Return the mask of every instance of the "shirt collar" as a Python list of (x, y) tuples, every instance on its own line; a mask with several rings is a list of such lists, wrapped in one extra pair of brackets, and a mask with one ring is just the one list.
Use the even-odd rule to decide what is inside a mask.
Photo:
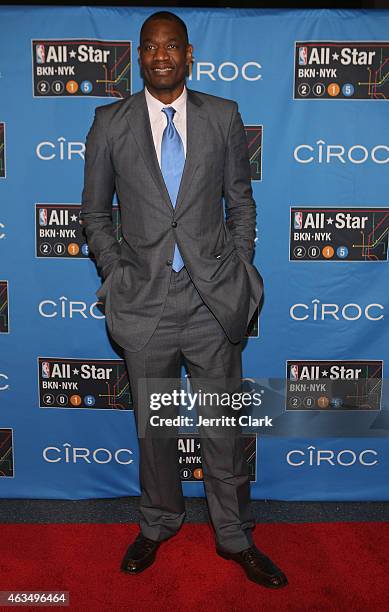
[(187, 97), (187, 90), (185, 84), (183, 91), (178, 98), (175, 99), (172, 103), (168, 104), (164, 104), (159, 100), (152, 95), (145, 85), (145, 95), (151, 121), (155, 121), (159, 120), (164, 117), (164, 114), (160, 111), (164, 108), (168, 106), (173, 106), (176, 111), (176, 116), (183, 112), (186, 105)]

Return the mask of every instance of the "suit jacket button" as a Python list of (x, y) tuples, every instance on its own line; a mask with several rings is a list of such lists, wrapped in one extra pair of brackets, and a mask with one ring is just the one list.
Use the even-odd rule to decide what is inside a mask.
[(175, 228), (176, 226), (177, 228), (177, 222), (175, 221), (174, 220), (171, 224), (171, 226)]
[(173, 261), (169, 259), (166, 261), (166, 265), (169, 266), (171, 266), (173, 262), (171, 262)]

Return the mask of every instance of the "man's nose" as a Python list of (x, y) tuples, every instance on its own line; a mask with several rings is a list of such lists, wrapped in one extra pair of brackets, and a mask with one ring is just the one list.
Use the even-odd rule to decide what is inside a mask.
[(158, 46), (156, 51), (155, 54), (154, 59), (163, 60), (168, 59), (169, 57), (168, 53), (165, 47), (161, 45), (162, 46)]

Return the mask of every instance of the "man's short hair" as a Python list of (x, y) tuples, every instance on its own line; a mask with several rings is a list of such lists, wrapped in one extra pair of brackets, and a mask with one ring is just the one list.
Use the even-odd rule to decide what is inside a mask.
[(154, 13), (147, 18), (142, 25), (140, 32), (140, 42), (141, 42), (145, 26), (150, 22), (156, 20), (163, 20), (174, 21), (179, 24), (183, 31), (186, 44), (188, 44), (188, 34), (187, 27), (184, 21), (174, 13), (167, 11), (160, 11), (155, 13)]

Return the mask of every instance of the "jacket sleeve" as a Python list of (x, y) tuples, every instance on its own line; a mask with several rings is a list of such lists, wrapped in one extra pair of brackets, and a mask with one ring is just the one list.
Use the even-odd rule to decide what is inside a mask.
[(96, 260), (97, 267), (103, 279), (107, 277), (120, 259), (121, 252), (120, 245), (115, 237), (112, 219), (112, 202), (115, 189), (115, 178), (106, 131), (103, 121), (103, 107), (96, 109), (93, 123), (87, 135), (84, 172), (84, 185), (82, 196), (81, 218), (87, 238), (89, 248)]
[(238, 105), (234, 102), (227, 140), (223, 182), (223, 193), (225, 205), (226, 224), (232, 235), (235, 243), (237, 252), (250, 263), (254, 252), (256, 217), (256, 205), (253, 197), (251, 183), (251, 174), (248, 150), (247, 140), (241, 116), (238, 110)]

